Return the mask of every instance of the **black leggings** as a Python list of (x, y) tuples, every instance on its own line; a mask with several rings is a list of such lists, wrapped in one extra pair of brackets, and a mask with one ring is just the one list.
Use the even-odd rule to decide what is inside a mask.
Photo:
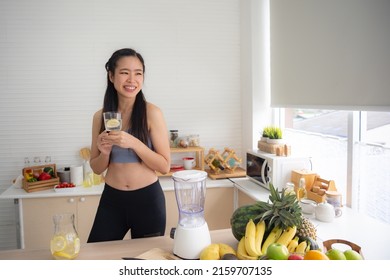
[(117, 240), (122, 240), (130, 228), (131, 232), (131, 238), (139, 238), (157, 236), (161, 236), (165, 234), (166, 218), (165, 197), (158, 179), (156, 182), (144, 188), (132, 191), (124, 191), (113, 188), (105, 184), (92, 228), (88, 239), (88, 243), (95, 242)]

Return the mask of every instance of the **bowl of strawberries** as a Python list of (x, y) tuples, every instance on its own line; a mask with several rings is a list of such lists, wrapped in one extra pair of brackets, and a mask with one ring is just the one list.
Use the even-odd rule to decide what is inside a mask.
[(73, 183), (63, 182), (59, 184), (54, 186), (54, 191), (56, 192), (63, 193), (70, 192), (74, 191), (75, 187), (75, 184)]

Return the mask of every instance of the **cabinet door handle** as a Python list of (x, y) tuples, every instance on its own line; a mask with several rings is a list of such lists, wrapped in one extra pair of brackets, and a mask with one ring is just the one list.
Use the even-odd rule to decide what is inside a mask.
[(74, 201), (74, 198), (71, 198), (69, 199), (68, 200), (69, 203), (74, 203), (75, 199)]
[(81, 202), (85, 202), (86, 198), (84, 197), (82, 197), (78, 200)]

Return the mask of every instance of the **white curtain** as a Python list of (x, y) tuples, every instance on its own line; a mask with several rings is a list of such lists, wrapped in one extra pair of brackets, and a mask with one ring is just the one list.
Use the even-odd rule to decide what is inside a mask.
[(270, 4), (271, 52), (271, 103), (273, 107), (319, 108), (355, 110), (369, 110), (388, 111), (390, 107), (390, 0), (296, 0), (292, 1), (272, 0)]

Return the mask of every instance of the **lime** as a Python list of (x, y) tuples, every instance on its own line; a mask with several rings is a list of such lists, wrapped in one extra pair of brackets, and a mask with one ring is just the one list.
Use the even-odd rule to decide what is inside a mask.
[(54, 236), (51, 241), (51, 250), (54, 252), (59, 252), (64, 250), (66, 246), (66, 241), (64, 237), (62, 236), (56, 235), (58, 236)]

